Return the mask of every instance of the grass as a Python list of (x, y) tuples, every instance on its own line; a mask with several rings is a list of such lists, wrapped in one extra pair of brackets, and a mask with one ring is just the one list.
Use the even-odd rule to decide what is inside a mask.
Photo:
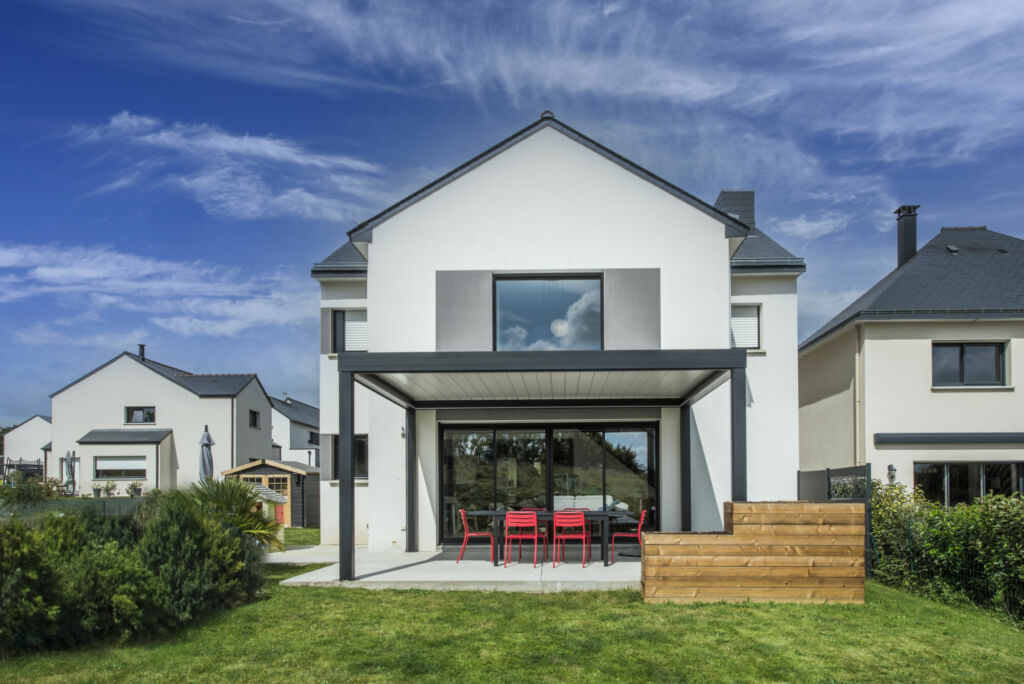
[(284, 530), (284, 538), (286, 547), (318, 545), (320, 542), (320, 528), (309, 528), (287, 527)]
[[(878, 681), (882, 680), (1019, 682), (1024, 671), (1024, 632), (979, 609), (938, 603), (870, 582), (865, 606), (760, 604), (644, 605), (635, 592), (540, 595), (428, 592), (270, 586), (264, 599), (233, 609), (164, 640), (28, 655), (0, 664), (3, 681), (103, 681), (123, 678), (175, 682), (183, 680), (243, 681), (385, 681), (421, 678), (431, 681), (765, 681)], [(272, 582), (313, 568), (267, 566), (266, 572)]]

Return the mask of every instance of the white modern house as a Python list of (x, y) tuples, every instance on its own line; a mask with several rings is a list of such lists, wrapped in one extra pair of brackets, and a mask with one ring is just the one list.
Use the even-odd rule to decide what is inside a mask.
[(1, 463), (4, 469), (16, 468), (21, 465), (43, 463), (50, 447), (51, 437), (51, 416), (36, 414), (16, 426), (4, 434), (4, 450)]
[(281, 398), (270, 397), (272, 409), (271, 415), (273, 447), (275, 458), (298, 462), (313, 467), (319, 467), (319, 411), (316, 407), (287, 396)]
[(921, 487), (929, 498), (951, 505), (990, 492), (1007, 494), (1024, 491), (1024, 397), (1015, 390), (1024, 376), (1024, 241), (980, 227), (945, 228), (917, 250), (917, 205), (898, 208), (898, 267), (804, 341), (799, 354), (801, 467), (805, 470), (871, 464), (873, 477)]
[(199, 442), (205, 428), (213, 438), (214, 474), (253, 460), (271, 458), (271, 403), (256, 374), (195, 374), (146, 358), (144, 345), (139, 345), (139, 354), (122, 353), (52, 394), (52, 453), (46, 465), (48, 476), (65, 481), (65, 458), (74, 458), (76, 491), (87, 492), (92, 482), (143, 482), (143, 489), (172, 489), (186, 486), (199, 480)]
[(321, 286), (321, 482), (323, 542), (340, 541), (341, 579), (354, 577), (353, 546), (364, 532), (369, 549), (430, 549), (463, 539), (457, 510), (582, 507), (649, 514), (650, 530), (721, 530), (723, 501), (795, 499), (798, 464), (797, 281), (805, 264), (755, 227), (753, 192), (723, 192), (713, 207), (565, 125), (547, 112), (533, 123), (348, 232), (349, 241), (312, 269)]

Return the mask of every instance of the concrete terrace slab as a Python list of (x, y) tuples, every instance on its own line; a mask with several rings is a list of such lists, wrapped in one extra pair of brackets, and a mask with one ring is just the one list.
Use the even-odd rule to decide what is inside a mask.
[(461, 590), (548, 593), (563, 591), (596, 591), (629, 589), (640, 590), (640, 564), (637, 559), (624, 557), (616, 564), (605, 567), (599, 559), (583, 569), (578, 555), (569, 557), (571, 561), (554, 568), (549, 560), (535, 569), (524, 551), (524, 562), (495, 567), (488, 561), (486, 551), (481, 555), (478, 551), (457, 564), (452, 551), (407, 553), (397, 552), (371, 553), (362, 548), (356, 548), (356, 580), (343, 582), (339, 580), (339, 565), (335, 564), (282, 581), (281, 585), (294, 586), (348, 587), (371, 589), (417, 589), (447, 591)]

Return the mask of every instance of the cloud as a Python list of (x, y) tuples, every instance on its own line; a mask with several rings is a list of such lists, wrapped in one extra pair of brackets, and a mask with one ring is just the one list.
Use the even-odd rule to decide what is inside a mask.
[[(144, 340), (151, 326), (185, 337), (237, 337), (257, 328), (315, 327), (317, 313), (316, 284), (288, 270), (247, 276), (240, 269), (202, 262), (158, 259), (122, 252), (106, 246), (96, 247), (18, 244), (0, 244), (0, 303), (48, 297), (58, 307), (75, 309), (74, 315), (34, 324), (16, 333), (15, 338), (23, 344), (70, 344), (123, 347), (125, 340)], [(108, 332), (112, 319), (131, 322), (132, 329), (126, 333)]]
[(782, 234), (807, 239), (815, 239), (844, 229), (850, 221), (850, 216), (835, 212), (823, 212), (811, 218), (803, 214), (793, 218), (769, 220), (775, 230)]
[(248, 220), (287, 217), (336, 223), (351, 222), (364, 215), (384, 197), (390, 197), (404, 188), (400, 179), (383, 177), (383, 166), (355, 157), (309, 150), (295, 142), (271, 136), (232, 134), (208, 124), (165, 123), (158, 118), (122, 111), (101, 124), (72, 126), (69, 138), (82, 145), (99, 148), (116, 159), (113, 179), (98, 186), (88, 197), (113, 193), (146, 183), (149, 187), (178, 189), (192, 196), (210, 215), (224, 219)]

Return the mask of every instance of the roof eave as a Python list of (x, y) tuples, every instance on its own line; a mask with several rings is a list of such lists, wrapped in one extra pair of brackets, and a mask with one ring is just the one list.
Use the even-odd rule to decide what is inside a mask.
[(862, 322), (895, 322), (908, 321), (913, 322), (955, 320), (974, 320), (978, 319), (995, 320), (1024, 320), (1024, 309), (988, 310), (980, 309), (978, 310), (913, 310), (885, 312), (881, 311), (872, 311), (858, 312), (854, 314), (826, 330), (815, 333), (797, 347), (800, 352), (804, 352), (840, 332), (849, 325)]

